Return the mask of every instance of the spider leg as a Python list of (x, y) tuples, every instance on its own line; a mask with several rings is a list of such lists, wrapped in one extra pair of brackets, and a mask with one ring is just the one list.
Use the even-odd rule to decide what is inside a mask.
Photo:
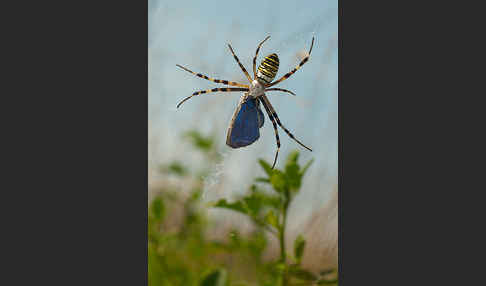
[(242, 84), (235, 82), (225, 80), (215, 79), (209, 77), (205, 75), (198, 73), (196, 73), (180, 65), (176, 64), (176, 66), (181, 68), (182, 69), (199, 77), (216, 83), (221, 83), (227, 85), (233, 86), (244, 87), (248, 88), (250, 86), (243, 84)]
[(195, 96), (206, 93), (218, 92), (228, 92), (245, 91), (249, 91), (249, 89), (247, 88), (215, 88), (211, 89), (205, 90), (195, 92), (190, 96), (187, 97), (180, 102), (177, 106), (178, 109), (180, 105), (189, 99)]
[(313, 36), (311, 46), (309, 52), (307, 56), (303, 58), (296, 68), (295, 68), (283, 76), (279, 79), (266, 86), (269, 87), (270, 87), (279, 83), (287, 79), (288, 78), (304, 65), (308, 60), (313, 46), (314, 41), (314, 37)]
[(265, 105), (263, 106), (268, 105), (268, 110), (267, 107), (265, 107), (267, 110), (268, 111), (269, 108), (271, 113), (272, 113), (272, 117), (275, 117), (276, 120), (278, 125), (286, 132), (288, 136), (304, 147), (310, 151), (312, 151), (313, 150), (306, 146), (297, 139), (295, 138), (293, 134), (284, 127), (281, 123), (273, 107), (268, 99), (265, 95), (262, 95), (262, 103)]
[(245, 68), (239, 60), (237, 56), (235, 54), (230, 44), (228, 44), (228, 46), (236, 61), (246, 76), (250, 83), (252, 82), (252, 80), (250, 76)]
[(280, 142), (277, 127), (276, 123), (271, 111), (270, 110), (265, 101), (260, 100), (266, 111), (268, 116), (272, 123), (274, 128), (276, 138), (277, 146), (277, 150), (275, 156), (274, 163), (273, 161), (272, 169), (274, 168), (278, 155), (280, 147)]
[(296, 95), (292, 92), (288, 90), (279, 88), (271, 88), (269, 89), (265, 89), (265, 93), (267, 91), (280, 91), (289, 93), (295, 96)]
[(256, 62), (259, 51), (263, 43), (271, 37), (269, 36), (268, 36), (261, 42), (260, 43), (257, 48), (256, 51), (255, 55), (253, 59), (253, 68), (254, 78), (256, 78)]

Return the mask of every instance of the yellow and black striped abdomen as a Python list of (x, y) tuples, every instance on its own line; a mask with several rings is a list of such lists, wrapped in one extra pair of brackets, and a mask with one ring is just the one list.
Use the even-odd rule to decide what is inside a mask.
[(259, 79), (266, 83), (271, 83), (272, 81), (275, 77), (278, 71), (279, 64), (279, 60), (277, 54), (273, 53), (265, 58), (262, 62), (258, 68), (257, 77)]

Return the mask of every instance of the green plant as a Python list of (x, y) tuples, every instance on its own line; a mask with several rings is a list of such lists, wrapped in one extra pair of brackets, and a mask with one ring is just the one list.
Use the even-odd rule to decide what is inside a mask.
[(270, 262), (266, 265), (269, 275), (263, 283), (265, 285), (305, 285), (329, 283), (337, 283), (337, 281), (332, 281), (317, 276), (301, 267), (301, 262), (305, 247), (305, 240), (300, 234), (294, 242), (294, 248), (293, 255), (289, 255), (286, 251), (285, 240), (285, 235), (288, 209), (292, 200), (299, 191), (302, 183), (302, 179), (313, 160), (309, 161), (302, 168), (298, 163), (299, 152), (295, 151), (288, 156), (284, 170), (272, 169), (270, 164), (260, 158), (259, 163), (265, 172), (266, 177), (255, 178), (256, 182), (271, 186), (274, 192), (270, 194), (256, 184), (251, 186), (249, 194), (233, 202), (229, 202), (224, 198), (211, 205), (214, 207), (224, 208), (239, 212), (246, 215), (258, 226), (275, 235), (279, 242), (280, 250), (280, 255), (278, 260)]
[[(200, 174), (208, 171), (194, 171), (181, 162), (176, 161), (160, 167), (159, 172), (167, 174), (176, 175), (179, 179), (200, 182), (195, 184), (189, 196), (185, 198), (181, 195), (180, 190), (167, 187), (162, 188), (149, 205), (148, 230), (148, 278), (150, 286), (180, 285), (197, 286), (238, 286), (261, 285), (265, 286), (284, 285), (312, 285), (337, 284), (337, 280), (327, 279), (329, 270), (317, 275), (302, 268), (301, 263), (306, 243), (304, 238), (299, 235), (293, 243), (293, 253), (286, 253), (285, 236), (288, 208), (292, 200), (300, 190), (303, 178), (312, 161), (307, 162), (302, 168), (298, 163), (299, 152), (293, 152), (288, 156), (284, 170), (273, 169), (263, 160), (258, 161), (267, 176), (255, 179), (255, 184), (251, 185), (248, 194), (233, 202), (222, 199), (210, 205), (214, 207), (224, 208), (241, 213), (249, 217), (257, 227), (251, 235), (243, 236), (234, 228), (223, 241), (208, 240), (205, 235), (210, 223), (206, 217), (206, 209), (201, 203), (201, 189), (203, 185), (203, 179)], [(194, 148), (205, 154), (208, 166), (217, 161), (217, 154), (213, 139), (192, 131), (185, 135), (193, 144)], [(265, 230), (278, 239), (280, 248), (279, 257), (273, 261), (263, 261), (262, 255), (267, 245)]]
[[(177, 189), (169, 187), (161, 187), (149, 205), (148, 222), (148, 281), (150, 286), (181, 285), (203, 285), (207, 286), (252, 285), (247, 283), (248, 277), (256, 277), (262, 253), (266, 245), (266, 240), (262, 232), (256, 232), (247, 237), (241, 237), (237, 230), (233, 230), (229, 235), (227, 241), (216, 241), (208, 240), (205, 235), (208, 228), (208, 222), (206, 218), (206, 209), (201, 203), (201, 190), (204, 178), (200, 175), (208, 170), (192, 170), (179, 161), (175, 161), (169, 164), (161, 165), (158, 170), (162, 174), (176, 175), (181, 180), (188, 180), (195, 183), (190, 195), (186, 197)], [(194, 148), (206, 156), (208, 165), (215, 163), (217, 157), (213, 139), (192, 131), (183, 136), (193, 144)]]

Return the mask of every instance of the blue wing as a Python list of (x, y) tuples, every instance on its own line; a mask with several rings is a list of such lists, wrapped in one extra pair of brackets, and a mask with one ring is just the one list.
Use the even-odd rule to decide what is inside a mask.
[(228, 130), (227, 139), (227, 145), (233, 148), (237, 148), (247, 146), (253, 143), (260, 137), (259, 128), (263, 126), (264, 119), (263, 114), (259, 107), (259, 103), (255, 98), (248, 97), (239, 104), (234, 114)]

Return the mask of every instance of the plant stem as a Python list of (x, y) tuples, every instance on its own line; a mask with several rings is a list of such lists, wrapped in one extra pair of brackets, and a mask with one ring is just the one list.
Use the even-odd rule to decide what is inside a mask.
[[(287, 211), (290, 201), (290, 195), (288, 190), (286, 190), (285, 193), (284, 203), (282, 213), (283, 217), (282, 224), (280, 230), (280, 259), (282, 263), (286, 264), (286, 258), (285, 237), (285, 231), (287, 216)], [(283, 286), (287, 286), (288, 285), (287, 274), (287, 270), (286, 268), (283, 275), (282, 284)]]
[(285, 228), (286, 224), (287, 208), (288, 204), (287, 201), (285, 201), (284, 206), (282, 213), (283, 217), (282, 225), (280, 231), (280, 238), (279, 236), (280, 244), (280, 258), (281, 262), (286, 263), (285, 244)]

